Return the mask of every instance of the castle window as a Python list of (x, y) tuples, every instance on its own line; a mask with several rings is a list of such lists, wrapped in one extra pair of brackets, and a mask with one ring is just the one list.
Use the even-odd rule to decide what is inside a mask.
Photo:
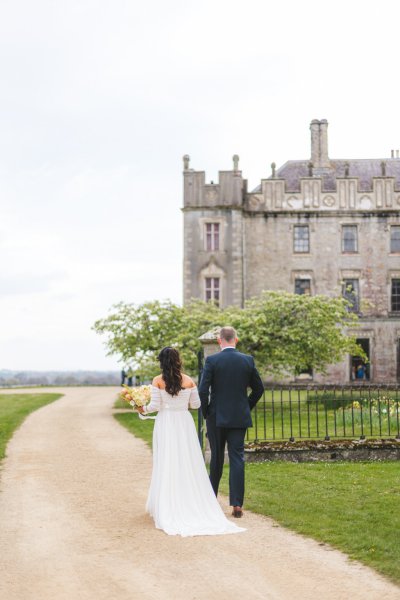
[(342, 225), (342, 252), (347, 253), (358, 253), (357, 225)]
[(205, 223), (205, 249), (208, 251), (219, 251), (220, 231), (220, 223)]
[(391, 286), (391, 311), (394, 312), (400, 312), (400, 279), (392, 279)]
[(392, 226), (391, 229), (391, 235), (390, 252), (395, 253), (400, 253), (400, 226)]
[(309, 225), (299, 225), (294, 227), (294, 253), (307, 253), (310, 251), (309, 236)]
[(296, 278), (295, 281), (295, 294), (304, 295), (304, 294), (309, 295), (311, 295), (311, 281), (310, 279), (300, 278)]
[(345, 279), (343, 282), (342, 294), (345, 299), (351, 304), (347, 307), (350, 312), (359, 313), (359, 279)]
[(205, 277), (205, 298), (206, 302), (214, 301), (217, 304), (219, 304), (220, 296), (220, 278), (216, 277)]

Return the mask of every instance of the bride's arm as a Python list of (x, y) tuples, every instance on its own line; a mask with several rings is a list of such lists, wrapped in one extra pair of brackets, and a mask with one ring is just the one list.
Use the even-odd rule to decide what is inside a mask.
[(191, 409), (195, 409), (199, 408), (201, 404), (199, 395), (197, 387), (193, 387), (192, 389), (191, 387), (191, 391), (189, 399), (189, 406)]
[(151, 398), (149, 404), (148, 404), (142, 408), (142, 414), (145, 414), (153, 412), (159, 411), (161, 404), (161, 390), (153, 384), (151, 388)]

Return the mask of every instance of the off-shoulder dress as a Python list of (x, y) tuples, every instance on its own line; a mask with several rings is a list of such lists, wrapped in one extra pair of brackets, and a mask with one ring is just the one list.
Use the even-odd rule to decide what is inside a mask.
[(200, 402), (197, 387), (182, 389), (176, 396), (172, 396), (163, 389), (152, 386), (151, 400), (146, 409), (146, 413), (157, 411), (153, 434), (153, 469), (146, 507), (147, 512), (153, 517), (156, 528), (164, 530), (169, 535), (193, 536), (237, 533), (245, 531), (227, 519), (212, 489), (202, 455), (193, 418), (189, 410), (199, 408)]

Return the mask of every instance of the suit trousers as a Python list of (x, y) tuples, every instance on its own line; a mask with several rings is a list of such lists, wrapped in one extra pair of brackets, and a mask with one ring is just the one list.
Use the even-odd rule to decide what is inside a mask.
[(229, 465), (229, 479), (230, 501), (230, 506), (243, 506), (244, 490), (244, 441), (246, 432), (246, 428), (228, 428), (216, 426), (216, 416), (212, 415), (207, 418), (207, 435), (209, 442), (211, 451), (210, 472), (210, 479), (215, 495), (217, 495), (220, 481), (222, 475), (224, 462), (226, 443), (228, 447)]

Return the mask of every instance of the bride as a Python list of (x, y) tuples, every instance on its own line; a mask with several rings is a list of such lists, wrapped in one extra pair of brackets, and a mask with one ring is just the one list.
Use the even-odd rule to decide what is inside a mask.
[(162, 372), (152, 383), (150, 403), (141, 409), (142, 414), (158, 411), (153, 432), (153, 469), (146, 507), (147, 512), (153, 517), (156, 528), (164, 530), (167, 534), (186, 536), (238, 533), (246, 530), (230, 522), (225, 516), (215, 496), (206, 470), (193, 419), (189, 410), (201, 407), (197, 388), (191, 378), (182, 373), (182, 367), (178, 350), (166, 346), (160, 353), (158, 358)]

